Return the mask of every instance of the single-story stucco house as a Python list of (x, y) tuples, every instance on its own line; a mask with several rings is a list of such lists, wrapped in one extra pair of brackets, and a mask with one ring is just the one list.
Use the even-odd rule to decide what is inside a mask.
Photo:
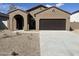
[(37, 6), (25, 11), (18, 9), (15, 10), (8, 13), (9, 17), (8, 21), (7, 19), (8, 25), (8, 29), (13, 31), (18, 30), (26, 30), (24, 31), (33, 30), (70, 30), (70, 15), (72, 14), (59, 8), (54, 6), (49, 8), (46, 7), (42, 5), (39, 5)]
[(1, 12), (0, 13), (0, 30), (8, 29), (7, 20), (9, 19), (8, 15)]

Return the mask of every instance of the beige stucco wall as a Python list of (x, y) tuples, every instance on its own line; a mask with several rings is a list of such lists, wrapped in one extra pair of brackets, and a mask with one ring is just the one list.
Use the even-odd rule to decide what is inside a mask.
[(21, 15), (24, 19), (24, 26), (23, 30), (27, 30), (27, 14), (25, 12), (18, 10), (15, 11), (11, 13), (9, 13), (9, 17), (8, 24), (8, 28), (11, 30), (16, 30), (16, 21), (14, 17), (16, 15)]
[(70, 27), (74, 30), (79, 30), (79, 22), (70, 22)]
[(34, 18), (34, 14), (35, 14), (41, 11), (47, 9), (43, 7), (40, 7), (34, 10), (29, 12)]
[[(66, 19), (66, 30), (70, 30), (70, 14), (67, 13), (55, 8), (51, 8), (38, 14), (36, 14), (36, 18), (34, 15), (36, 13), (41, 11), (45, 9), (46, 8), (40, 7), (42, 8), (38, 8), (32, 11), (28, 12), (29, 13), (35, 18), (36, 23), (36, 30), (39, 30), (39, 20), (42, 19)], [(18, 10), (16, 11), (15, 11), (9, 14), (8, 27), (10, 30), (16, 30), (16, 22), (14, 18), (14, 16), (19, 14), (19, 15), (23, 16), (24, 20), (24, 26), (23, 30), (29, 30), (28, 27), (29, 29), (28, 25), (29, 26), (27, 23), (28, 17), (27, 16), (28, 14), (22, 11)]]
[(66, 13), (55, 8), (51, 8), (38, 14), (36, 14), (36, 19), (35, 17), (36, 23), (36, 29), (39, 30), (39, 20), (42, 19), (66, 19), (66, 30), (69, 30), (70, 28), (70, 14)]
[[(33, 15), (35, 14), (46, 9), (47, 8), (41, 7), (38, 8), (29, 12), (28, 13), (33, 16), (34, 20), (35, 19), (37, 18)], [(29, 29), (29, 25), (28, 23), (28, 27)], [(36, 20), (36, 22), (37, 22), (37, 21)], [(39, 24), (39, 23), (38, 22), (38, 24)], [(36, 24), (36, 26), (37, 26), (37, 25)], [(37, 30), (37, 29), (36, 28), (36, 30)]]

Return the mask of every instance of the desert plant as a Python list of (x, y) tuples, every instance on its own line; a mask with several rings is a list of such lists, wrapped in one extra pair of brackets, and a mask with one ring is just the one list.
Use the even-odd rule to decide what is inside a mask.
[(72, 27), (70, 27), (70, 31), (73, 31)]
[(10, 37), (10, 36), (6, 34), (2, 34), (5, 35), (1, 38), (6, 38)]
[(17, 32), (16, 31), (16, 35), (21, 35), (21, 33)]
[(20, 55), (18, 53), (14, 52), (13, 51), (11, 55), (15, 56)]

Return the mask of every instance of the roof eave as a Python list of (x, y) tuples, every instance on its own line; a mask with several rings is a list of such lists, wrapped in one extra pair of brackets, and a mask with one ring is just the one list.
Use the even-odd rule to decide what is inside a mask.
[(25, 11), (28, 12), (29, 12), (39, 7), (42, 7), (47, 8), (47, 7), (43, 5), (40, 5), (33, 7)]
[(6, 13), (9, 14), (18, 10), (22, 11), (22, 12), (26, 13), (26, 12), (20, 9), (15, 9), (17, 10), (14, 10), (10, 12)]
[(51, 7), (46, 9), (35, 14), (36, 15), (42, 12), (52, 8), (55, 8), (60, 10), (71, 15), (72, 14), (59, 8), (54, 6)]

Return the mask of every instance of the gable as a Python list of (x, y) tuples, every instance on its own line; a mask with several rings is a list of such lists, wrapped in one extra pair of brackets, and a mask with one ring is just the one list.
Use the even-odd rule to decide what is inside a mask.
[(8, 13), (9, 14), (19, 12), (27, 13), (26, 12), (20, 9), (15, 9), (17, 10), (14, 10)]
[(25, 11), (19, 9), (12, 11), (8, 13), (10, 17), (11, 14), (11, 16), (14, 15), (20, 14), (21, 15), (25, 15), (27, 13)]
[(37, 17), (41, 17), (39, 16), (43, 17), (47, 17), (51, 18), (52, 17), (56, 17), (54, 18), (58, 17), (60, 18), (61, 17), (62, 18), (63, 16), (63, 18), (71, 16), (70, 15), (70, 14), (66, 12), (56, 8), (51, 7), (53, 8), (50, 8), (46, 10), (39, 12), (35, 14)]
[(39, 8), (48, 8), (42, 5), (38, 5), (38, 6), (33, 7), (27, 10), (26, 11), (26, 12), (30, 12)]
[[(12, 11), (12, 12), (7, 15), (9, 15), (9, 19), (13, 19), (15, 17), (13, 16), (19, 15), (24, 16), (22, 17), (27, 17), (27, 13), (21, 10), (14, 10), (16, 11)], [(26, 19), (27, 19), (28, 18), (26, 18)]]
[(42, 6), (44, 5), (41, 5), (34, 7), (29, 10), (26, 11), (29, 12), (34, 18), (34, 14), (35, 14), (46, 9), (48, 7)]
[(30, 13), (34, 18), (34, 14), (35, 14), (41, 11), (45, 10), (45, 8), (41, 7), (42, 8), (37, 8), (37, 9), (30, 12)]

